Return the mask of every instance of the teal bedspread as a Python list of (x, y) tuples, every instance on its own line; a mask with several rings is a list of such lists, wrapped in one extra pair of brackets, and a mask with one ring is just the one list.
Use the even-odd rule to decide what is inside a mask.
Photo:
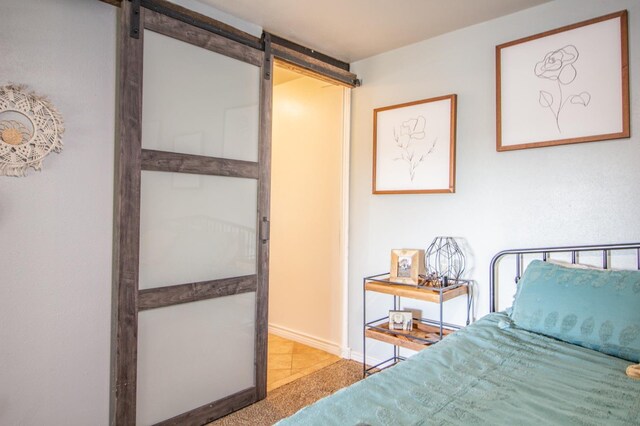
[(640, 425), (640, 381), (626, 377), (625, 370), (631, 362), (510, 326), (501, 330), (509, 319), (501, 313), (493, 313), (400, 364), (376, 374), (315, 403), (282, 421), (277, 425), (341, 425), (558, 425)]

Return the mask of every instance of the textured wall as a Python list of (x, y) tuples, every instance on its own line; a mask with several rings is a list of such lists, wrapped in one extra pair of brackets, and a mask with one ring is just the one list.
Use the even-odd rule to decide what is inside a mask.
[[(425, 247), (436, 235), (451, 235), (464, 239), (470, 264), (467, 277), (478, 281), (478, 317), (488, 312), (488, 264), (494, 253), (506, 248), (593, 243), (608, 243), (640, 240), (640, 170), (637, 166), (640, 156), (638, 109), (640, 105), (638, 72), (640, 60), (635, 42), (640, 34), (640, 4), (633, 0), (598, 1), (559, 0), (354, 63), (351, 68), (365, 83), (353, 92), (352, 117), (350, 257), (350, 345), (355, 352), (361, 351), (362, 341), (361, 277), (387, 270), (392, 248)], [(632, 138), (619, 140), (498, 153), (495, 148), (495, 45), (623, 9), (629, 9)], [(455, 194), (420, 195), (371, 195), (372, 143), (372, 109), (379, 107), (442, 95), (458, 93), (457, 181)], [(451, 302), (452, 319), (459, 319), (464, 308), (462, 303)], [(384, 298), (373, 298), (370, 306), (381, 311), (387, 309)]]
[(49, 97), (65, 118), (64, 151), (46, 158), (41, 172), (30, 171), (26, 178), (0, 178), (0, 343), (0, 425), (62, 424), (67, 425), (108, 424), (109, 384), (111, 272), (115, 92), (116, 9), (99, 1), (67, 0), (44, 1), (6, 0), (0, 6), (0, 84), (11, 82), (27, 84), (34, 90)]

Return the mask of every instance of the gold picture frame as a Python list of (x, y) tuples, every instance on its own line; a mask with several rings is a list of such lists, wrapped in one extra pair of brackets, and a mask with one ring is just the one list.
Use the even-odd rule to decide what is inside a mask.
[(420, 249), (395, 249), (391, 251), (391, 256), (390, 281), (403, 284), (407, 284), (418, 285), (420, 281), (420, 275), (424, 275), (425, 270), (424, 259), (424, 250)]

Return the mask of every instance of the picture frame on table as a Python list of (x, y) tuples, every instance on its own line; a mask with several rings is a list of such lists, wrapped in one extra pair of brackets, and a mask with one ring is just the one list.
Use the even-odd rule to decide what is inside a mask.
[(389, 330), (395, 332), (404, 333), (408, 333), (412, 331), (413, 327), (413, 312), (409, 310), (389, 310)]
[(418, 285), (420, 282), (420, 275), (424, 275), (425, 268), (424, 261), (424, 250), (420, 249), (395, 249), (391, 251), (391, 264), (389, 280), (396, 283), (405, 284)]

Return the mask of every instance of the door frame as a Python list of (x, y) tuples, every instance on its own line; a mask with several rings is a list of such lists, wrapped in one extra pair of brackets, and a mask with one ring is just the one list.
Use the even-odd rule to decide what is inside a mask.
[(348, 314), (349, 310), (349, 281), (348, 272), (349, 226), (350, 162), (350, 136), (351, 102), (352, 86), (345, 84), (327, 76), (288, 62), (274, 54), (274, 67), (295, 72), (307, 77), (341, 87), (341, 104), (342, 114), (340, 118), (341, 131), (339, 138), (340, 158), (338, 214), (340, 218), (340, 222), (337, 228), (338, 236), (338, 254), (339, 262), (337, 276), (337, 288), (332, 294), (340, 299), (339, 313), (340, 317), (340, 323), (337, 328), (338, 334), (337, 341), (330, 341), (307, 334), (303, 332), (274, 324), (269, 325), (269, 333), (310, 346), (346, 359), (351, 359), (351, 350), (349, 346)]
[[(261, 49), (233, 40), (162, 13), (164, 3), (134, 2), (124, 1), (121, 8), (119, 32), (119, 126), (116, 156), (116, 183), (114, 241), (114, 266), (112, 348), (111, 424), (136, 424), (137, 378), (138, 316), (140, 311), (249, 292), (256, 292), (254, 352), (254, 382), (253, 386), (160, 422), (159, 424), (203, 424), (264, 398), (266, 394), (266, 381), (268, 281), (270, 162), (272, 63), (268, 38), (261, 42), (265, 46)], [(251, 64), (260, 69), (260, 117), (258, 162), (252, 162), (142, 149), (143, 54), (145, 29)], [(258, 180), (256, 237), (256, 274), (246, 276), (192, 283), (177, 283), (171, 286), (139, 290), (140, 205), (141, 174), (143, 170), (248, 178)]]
[[(228, 25), (165, 0), (99, 0), (121, 8), (118, 26), (119, 47), (117, 135), (115, 156), (114, 215), (110, 425), (136, 424), (137, 337), (138, 311), (249, 291), (256, 291), (255, 386), (162, 422), (160, 424), (202, 424), (266, 397), (266, 373), (268, 310), (269, 191), (271, 159), (270, 150), (273, 59), (279, 58), (332, 82), (351, 88), (359, 86), (361, 82), (349, 70), (348, 64), (275, 36), (265, 32), (260, 39)], [(256, 52), (252, 59), (259, 58), (262, 77), (260, 88), (260, 141), (258, 168), (236, 162), (230, 166), (228, 161), (203, 161), (195, 156), (143, 150), (141, 146), (143, 35), (147, 17), (153, 17), (156, 26), (149, 29), (192, 44), (215, 51), (203, 38), (216, 37), (217, 52), (252, 63), (243, 52), (247, 46)], [(158, 290), (138, 290), (140, 186), (141, 169), (236, 176), (240, 173), (257, 174), (259, 192), (258, 207), (258, 271), (263, 270), (258, 276), (254, 285), (243, 279), (235, 282), (212, 282), (184, 284)], [(342, 247), (344, 253), (343, 334), (342, 338), (343, 354), (348, 342), (348, 278), (347, 273), (349, 133), (345, 125), (343, 177), (343, 202), (344, 214)], [(171, 34), (166, 34), (162, 27), (171, 18)], [(222, 295), (218, 287), (224, 284)], [(232, 45), (239, 48), (225, 49)]]
[(341, 178), (342, 182), (341, 221), (341, 236), (340, 241), (342, 293), (342, 307), (341, 358), (351, 359), (351, 350), (349, 344), (349, 244), (349, 221), (350, 210), (349, 206), (350, 198), (350, 155), (351, 141), (350, 137), (351, 131), (351, 88), (344, 87), (343, 92), (343, 126), (342, 149), (342, 167)]

